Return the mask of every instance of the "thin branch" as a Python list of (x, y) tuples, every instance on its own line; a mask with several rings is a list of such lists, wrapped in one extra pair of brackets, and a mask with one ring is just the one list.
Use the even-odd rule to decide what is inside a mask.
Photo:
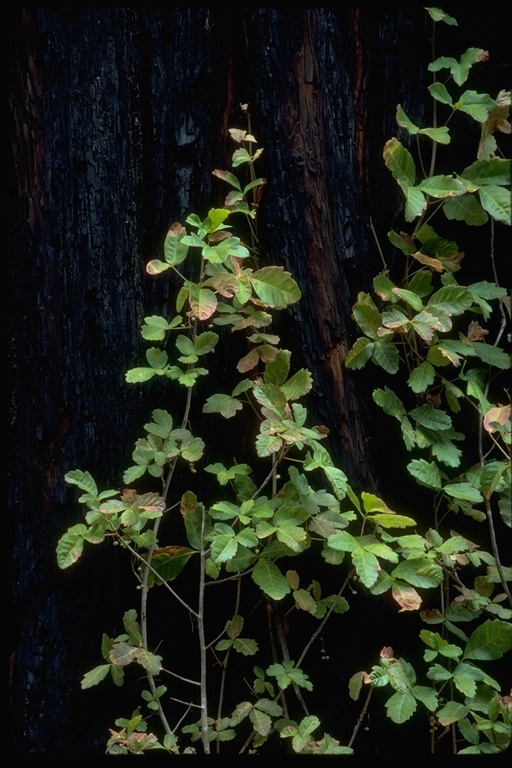
[[(278, 610), (276, 601), (272, 601), (272, 617), (278, 640), (281, 650), (282, 658), (287, 661), (291, 660), (287, 641), (280, 615)], [(293, 688), (296, 696), (306, 715), (310, 715), (301, 691), (299, 687), (296, 683), (293, 683)], [(301, 666), (297, 662), (297, 667)]]
[(208, 736), (207, 683), (206, 647), (205, 638), (204, 620), (205, 574), (205, 568), (206, 554), (204, 546), (205, 520), (205, 512), (204, 505), (201, 504), (201, 522), (200, 545), (200, 576), (198, 606), (198, 618), (197, 618), (200, 649), (201, 685), (201, 734), (203, 747), (205, 754), (210, 754), (210, 744)]
[(164, 672), (182, 681), (192, 685), (200, 686), (200, 682), (186, 678), (172, 671), (165, 668), (162, 668), (162, 672)]
[(387, 270), (387, 266), (383, 252), (374, 226), (371, 216), (369, 219), (369, 223), (372, 234), (378, 251), (382, 261), (384, 270)]
[[(224, 693), (227, 675), (227, 670), (229, 659), (233, 648), (232, 644), (227, 650), (222, 667), (221, 679), (219, 691), (219, 696), (217, 712), (217, 720), (220, 721), (222, 716), (222, 709), (224, 697)], [(234, 612), (233, 616), (237, 616), (239, 610), (241, 595), (241, 577), (238, 578)], [(220, 741), (217, 741), (216, 748), (217, 755), (220, 753)]]
[(147, 568), (151, 572), (162, 582), (161, 586), (168, 590), (171, 594), (194, 618), (198, 619), (198, 613), (191, 608), (169, 585), (168, 582), (161, 580), (160, 574), (135, 550), (117, 534), (120, 544), (124, 547)]
[[(300, 668), (301, 664), (309, 650), (317, 638), (321, 633), (326, 623), (333, 612), (336, 604), (334, 601), (333, 603), (322, 620), (319, 626), (315, 631), (301, 653), (297, 662), (297, 666)], [(347, 576), (344, 582), (337, 593), (336, 597), (340, 597), (349, 583), (354, 571), (353, 569)]]
[(347, 746), (351, 747), (354, 742), (358, 732), (360, 729), (365, 717), (370, 701), (373, 691), (373, 685), (371, 685), (367, 695), (366, 700), (351, 737), (349, 742)]

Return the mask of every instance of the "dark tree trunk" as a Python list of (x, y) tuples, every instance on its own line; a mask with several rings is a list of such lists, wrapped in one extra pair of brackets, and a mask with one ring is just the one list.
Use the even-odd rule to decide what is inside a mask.
[[(428, 52), (420, 9), (233, 9), (229, 13), (203, 8), (68, 8), (15, 10), (9, 38), (10, 159), (8, 197), (9, 350), (10, 426), (8, 449), (8, 504), (11, 569), (10, 693), (12, 738), (18, 752), (102, 753), (105, 741), (104, 692), (79, 690), (82, 673), (97, 662), (101, 631), (116, 636), (126, 597), (118, 579), (122, 566), (112, 549), (88, 552), (78, 567), (62, 574), (54, 562), (57, 539), (79, 517), (63, 475), (75, 467), (89, 470), (100, 484), (116, 488), (142, 426), (154, 404), (144, 388), (126, 385), (123, 373), (137, 362), (142, 350), (139, 328), (146, 309), (166, 311), (173, 284), (146, 279), (144, 266), (159, 253), (168, 224), (223, 200), (210, 171), (227, 165), (229, 126), (245, 127), (239, 104), (249, 102), (254, 132), (265, 151), (260, 172), (268, 178), (260, 218), (263, 255), (271, 263), (285, 266), (299, 282), (304, 298), (278, 324), (284, 345), (294, 350), (294, 365), (309, 367), (316, 382), (309, 404), (314, 421), (330, 428), (330, 447), (355, 486), (378, 489), (382, 478), (375, 455), (379, 442), (367, 419), (370, 385), (347, 372), (341, 364), (355, 336), (349, 313), (358, 291), (366, 289), (379, 264), (370, 218), (383, 241), (399, 206), (381, 160), (382, 145), (393, 133), (396, 104), (408, 102), (410, 116), (420, 121)], [(476, 39), (467, 44), (491, 46), (491, 41)]]

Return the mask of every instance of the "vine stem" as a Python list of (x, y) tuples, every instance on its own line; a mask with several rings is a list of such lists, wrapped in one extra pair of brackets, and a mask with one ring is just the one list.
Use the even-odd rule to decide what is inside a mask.
[[(159, 576), (151, 564), (155, 547), (155, 543), (149, 547), (146, 557), (142, 558), (130, 545), (124, 544), (134, 556), (144, 564), (141, 588), (141, 628), (143, 647), (149, 653), (148, 636), (148, 624), (147, 611), (149, 588), (149, 573)], [(162, 498), (166, 499), (177, 462), (177, 457), (170, 463), (163, 487)], [(164, 585), (177, 601), (197, 619), (199, 615), (164, 581)], [(159, 699), (158, 700), (158, 714), (165, 731), (169, 735), (173, 733)], [(182, 422), (182, 428), (188, 421), (191, 403), (191, 392), (189, 388), (187, 395)], [(155, 696), (156, 690), (156, 685), (154, 677), (150, 671), (146, 669), (146, 674), (151, 693)], [(153, 528), (154, 540), (156, 543), (161, 518), (156, 518)]]
[[(316, 630), (315, 631), (301, 653), (297, 662), (299, 668), (306, 655), (313, 644), (322, 631), (329, 618), (334, 610), (335, 602), (333, 604), (329, 609)], [(350, 580), (354, 573), (354, 570), (351, 570), (337, 593), (337, 597), (340, 597), (345, 590)]]
[(201, 732), (203, 748), (205, 754), (210, 754), (210, 744), (208, 734), (207, 682), (206, 647), (205, 637), (204, 618), (205, 576), (206, 551), (204, 544), (205, 520), (205, 506), (201, 504), (200, 561), (200, 571), (197, 625), (198, 623), (198, 634), (200, 647), (201, 711)]
[(347, 746), (352, 748), (352, 746), (365, 718), (372, 694), (374, 689), (372, 684), (369, 690), (363, 708), (359, 717)]
[[(220, 721), (222, 714), (222, 710), (224, 695), (227, 673), (227, 667), (233, 646), (230, 646), (227, 651), (222, 667), (221, 681), (220, 684), (218, 705), (217, 712), (217, 720)], [(241, 576), (238, 574), (234, 615), (237, 616), (239, 610), (241, 595)], [(216, 751), (218, 755), (220, 752), (220, 741), (217, 741), (216, 746)]]

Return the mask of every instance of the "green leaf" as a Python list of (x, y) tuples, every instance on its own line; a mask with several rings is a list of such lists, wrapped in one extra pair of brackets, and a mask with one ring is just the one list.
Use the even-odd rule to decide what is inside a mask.
[(160, 370), (164, 369), (167, 364), (168, 359), (168, 355), (165, 351), (158, 348), (152, 347), (146, 351), (146, 358), (149, 364), (152, 368), (156, 370)]
[(409, 517), (396, 514), (379, 513), (371, 516), (369, 519), (382, 527), (387, 529), (392, 528), (402, 528), (417, 525), (416, 521)]
[(80, 557), (83, 551), (84, 541), (84, 534), (88, 530), (84, 524), (79, 524), (69, 529), (59, 540), (56, 549), (58, 567), (62, 569), (66, 569), (75, 563)]
[(469, 166), (461, 173), (461, 177), (472, 182), (479, 187), (487, 185), (509, 186), (511, 182), (511, 160), (496, 157), (485, 161), (477, 161)]
[(234, 532), (231, 534), (223, 534), (215, 536), (212, 543), (212, 548), (211, 555), (214, 563), (222, 563), (231, 559), (235, 556), (238, 546), (238, 542), (235, 540)]
[(429, 463), (423, 459), (414, 459), (406, 466), (409, 472), (418, 482), (420, 484), (433, 489), (439, 489), (442, 487), (440, 470), (434, 462)]
[(152, 369), (139, 367), (140, 368), (136, 368), (128, 370), (125, 375), (125, 378), (128, 383), (139, 383), (150, 380), (152, 378), (156, 375), (156, 371)]
[(427, 7), (426, 9), (430, 16), (434, 22), (443, 22), (448, 25), (454, 26), (458, 26), (458, 23), (455, 18), (449, 15), (440, 8), (434, 7)]
[(470, 349), (472, 349), (477, 357), (487, 364), (503, 370), (508, 370), (511, 366), (511, 362), (510, 355), (500, 348), (484, 342), (472, 341), (474, 342), (470, 342)]
[(406, 693), (396, 692), (386, 703), (385, 707), (387, 711), (387, 716), (395, 723), (400, 724), (408, 721), (415, 711), (417, 706), (415, 697), (411, 693), (407, 692)]
[(373, 393), (373, 400), (381, 407), (382, 407), (385, 413), (394, 417), (401, 421), (406, 415), (406, 409), (402, 402), (394, 392), (386, 386), (384, 389), (376, 389)]
[(416, 393), (425, 392), (433, 382), (435, 378), (435, 371), (433, 367), (429, 362), (426, 361), (421, 363), (414, 369), (411, 372), (408, 379), (408, 384), (412, 391)]
[(450, 416), (440, 409), (435, 409), (431, 404), (424, 404), (412, 410), (409, 414), (412, 419), (422, 426), (432, 430), (438, 430), (443, 431), (451, 428), (452, 424)]
[(296, 607), (301, 610), (308, 612), (314, 615), (316, 611), (317, 607), (316, 602), (312, 596), (309, 592), (303, 589), (298, 589), (293, 592), (293, 596), (295, 601)]
[(464, 718), (465, 718), (469, 711), (469, 707), (454, 701), (448, 701), (437, 713), (437, 717), (442, 726), (447, 726)]
[(443, 491), (453, 498), (468, 501), (475, 503), (483, 502), (483, 497), (478, 489), (466, 482), (461, 482), (459, 483), (452, 483), (444, 486)]
[(402, 182), (405, 187), (413, 187), (416, 180), (416, 170), (414, 161), (411, 154), (395, 137), (386, 142), (384, 146), (383, 155), (385, 163), (391, 172), (393, 176), (398, 182)]
[(102, 681), (108, 674), (110, 670), (111, 666), (110, 664), (104, 664), (97, 667), (85, 674), (80, 685), (83, 690), (93, 687)]
[(191, 283), (187, 283), (187, 287), (189, 288), (189, 303), (194, 316), (201, 320), (207, 320), (213, 315), (218, 305), (218, 301), (215, 294), (208, 289), (201, 288), (201, 286)]
[(364, 585), (369, 588), (376, 582), (380, 570), (380, 566), (375, 555), (358, 546), (359, 547), (352, 552), (352, 559), (358, 575)]
[(454, 670), (453, 679), (456, 688), (468, 698), (472, 698), (475, 696), (477, 688), (475, 680), (470, 677), (465, 670), (465, 664), (461, 664)]
[(243, 408), (242, 403), (236, 398), (223, 394), (216, 394), (209, 397), (203, 407), (202, 412), (205, 413), (219, 413), (226, 418), (232, 418), (237, 412)]
[(460, 196), (466, 192), (466, 187), (458, 180), (450, 176), (444, 175), (442, 176), (437, 176), (429, 177), (418, 185), (421, 190), (432, 197), (439, 198), (443, 198)]
[[(343, 500), (347, 494), (348, 490), (348, 479), (344, 472), (340, 468), (323, 465), (323, 470), (327, 477), (338, 500)], [(309, 469), (305, 465), (304, 469)]]
[[(171, 415), (166, 411), (162, 409), (156, 409), (151, 413), (154, 424), (146, 424), (144, 427), (147, 431), (157, 435), (165, 439), (168, 437), (173, 428), (173, 420)], [(155, 431), (150, 428), (156, 426), (160, 427), (158, 431)]]
[(280, 600), (292, 590), (286, 578), (275, 564), (271, 561), (261, 557), (252, 571), (252, 578), (257, 585), (270, 597), (276, 600)]
[(311, 372), (305, 369), (301, 369), (296, 373), (287, 381), (281, 385), (281, 390), (284, 394), (287, 400), (296, 400), (302, 397), (310, 391), (313, 385)]
[(372, 358), (373, 362), (380, 366), (389, 374), (394, 374), (398, 371), (399, 365), (399, 356), (397, 347), (393, 343), (386, 341), (377, 341), (374, 345)]
[(240, 183), (238, 179), (235, 175), (228, 171), (221, 170), (215, 169), (211, 174), (224, 181), (232, 186), (236, 189), (241, 191), (241, 187)]
[(272, 726), (272, 721), (268, 714), (257, 709), (253, 708), (249, 714), (249, 718), (253, 726), (254, 730), (262, 736), (266, 737), (270, 733)]
[(431, 139), (439, 143), (446, 144), (450, 144), (450, 137), (448, 128), (445, 125), (437, 128), (425, 128), (421, 129), (413, 123), (405, 113), (400, 104), (397, 109), (397, 114), (396, 119), (399, 126), (406, 129), (411, 135), (426, 135)]
[(412, 558), (401, 562), (390, 574), (395, 578), (400, 578), (415, 587), (422, 588), (429, 588), (434, 587), (442, 583), (443, 579), (443, 573), (442, 568), (430, 559), (426, 558)]
[(352, 315), (359, 328), (369, 337), (374, 340), (379, 340), (378, 331), (381, 325), (381, 316), (379, 311), (371, 298), (368, 294), (359, 292), (357, 301), (354, 306), (352, 311)]
[(111, 663), (117, 666), (126, 666), (135, 660), (140, 649), (131, 645), (126, 642), (119, 642), (114, 644), (110, 651), (109, 656)]
[(453, 107), (453, 102), (452, 98), (443, 83), (437, 82), (428, 87), (429, 92), (434, 99), (451, 107)]
[(436, 72), (446, 68), (449, 69), (452, 76), (457, 85), (462, 85), (467, 78), (470, 70), (473, 65), (481, 60), (484, 53), (483, 49), (469, 48), (462, 55), (458, 61), (451, 57), (440, 57), (428, 66), (429, 71)]
[(427, 673), (427, 677), (433, 681), (440, 682), (448, 680), (452, 678), (454, 674), (447, 669), (441, 665), (436, 663), (431, 666)]
[(278, 717), (283, 714), (283, 710), (281, 706), (276, 702), (266, 698), (263, 698), (256, 701), (254, 705), (255, 708), (268, 714), (274, 717)]
[(479, 195), (482, 206), (493, 219), (510, 226), (512, 224), (511, 217), (511, 195), (510, 190), (500, 186), (490, 184), (479, 188)]
[(196, 495), (192, 491), (187, 491), (182, 497), (180, 505), (180, 511), (184, 521), (187, 535), (188, 542), (193, 549), (197, 550), (201, 550), (201, 533), (203, 513), (203, 509), (202, 505), (198, 504)]
[(162, 669), (162, 657), (147, 651), (143, 648), (137, 648), (137, 660), (139, 664), (150, 673), (153, 675), (158, 675)]
[(186, 233), (185, 227), (178, 223), (174, 223), (168, 231), (164, 243), (164, 258), (168, 265), (174, 266), (183, 262), (187, 255), (188, 247), (181, 242)]
[(353, 552), (359, 548), (360, 546), (356, 538), (346, 531), (337, 531), (331, 537), (329, 535), (328, 544), (332, 549), (344, 551)]
[(409, 319), (402, 308), (398, 306), (395, 306), (383, 312), (382, 317), (382, 325), (386, 328), (397, 330), (407, 329), (409, 323)]
[(251, 277), (251, 284), (256, 294), (267, 306), (282, 309), (298, 301), (301, 297), (301, 292), (297, 284), (288, 272), (285, 272), (283, 267), (273, 266), (269, 266), (256, 271)]
[(416, 685), (412, 687), (411, 691), (415, 698), (422, 702), (429, 711), (436, 711), (438, 704), (438, 699), (437, 692), (432, 688), (425, 686)]
[(160, 579), (153, 573), (149, 573), (149, 582), (150, 586), (154, 584), (171, 581), (179, 575), (187, 563), (194, 550), (188, 548), (183, 546), (169, 546), (167, 547), (155, 550), (151, 562), (152, 568), (157, 572)]
[(97, 485), (89, 472), (83, 472), (77, 469), (68, 472), (64, 478), (67, 483), (71, 485), (77, 485), (80, 489), (85, 491), (93, 496), (97, 496), (98, 492)]
[(461, 315), (473, 304), (473, 297), (467, 288), (454, 285), (446, 285), (431, 295), (427, 305), (427, 309), (432, 312), (441, 309), (449, 315)]
[(468, 641), (464, 654), (464, 659), (494, 660), (500, 658), (512, 648), (512, 624), (497, 620), (487, 620), (473, 632)]
[(233, 646), (234, 650), (242, 655), (247, 656), (251, 656), (256, 654), (258, 650), (258, 645), (256, 641), (252, 639), (242, 638), (238, 638), (234, 640)]
[(427, 202), (425, 196), (419, 187), (409, 187), (399, 180), (398, 183), (402, 190), (406, 199), (405, 214), (405, 220), (411, 222), (425, 211), (427, 206)]
[(146, 266), (146, 270), (148, 274), (153, 275), (161, 274), (162, 273), (170, 268), (169, 264), (158, 259), (155, 259), (148, 262)]
[(443, 205), (443, 210), (447, 218), (451, 220), (463, 221), (470, 226), (480, 226), (486, 223), (488, 219), (487, 214), (474, 195), (467, 193), (459, 197), (446, 199)]
[(454, 106), (468, 114), (478, 122), (483, 123), (487, 121), (490, 112), (497, 108), (496, 102), (487, 94), (480, 94), (474, 91), (470, 90), (464, 92), (461, 96), (459, 101)]
[(208, 216), (204, 223), (208, 227), (208, 231), (211, 233), (220, 229), (225, 229), (221, 226), (230, 214), (229, 210), (225, 208), (217, 209), (213, 208), (209, 210)]

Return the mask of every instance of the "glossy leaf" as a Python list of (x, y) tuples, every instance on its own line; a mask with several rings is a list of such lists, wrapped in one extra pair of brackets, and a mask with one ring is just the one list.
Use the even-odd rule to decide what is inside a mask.
[(251, 278), (251, 284), (256, 294), (267, 306), (282, 309), (298, 301), (301, 297), (300, 289), (289, 273), (284, 271), (284, 267), (272, 266), (268, 266), (256, 271)]
[(397, 181), (402, 183), (405, 188), (414, 186), (416, 179), (416, 170), (414, 161), (411, 154), (395, 137), (386, 142), (383, 152), (384, 161), (394, 177)]
[(82, 690), (90, 688), (96, 685), (106, 678), (111, 668), (111, 664), (105, 664), (96, 667), (92, 670), (86, 673), (83, 678), (81, 682), (81, 686)]
[(490, 112), (496, 108), (496, 102), (487, 94), (481, 94), (471, 90), (463, 92), (458, 102), (453, 106), (460, 109), (468, 114), (480, 123), (485, 123), (488, 118)]
[(443, 582), (443, 570), (433, 561), (426, 558), (412, 558), (401, 562), (393, 569), (392, 574), (393, 578), (398, 578), (417, 588), (429, 588), (434, 587)]
[(208, 398), (202, 409), (203, 413), (219, 413), (226, 418), (232, 418), (237, 412), (243, 408), (242, 403), (236, 398), (223, 394), (215, 394)]
[(149, 577), (149, 584), (151, 585), (174, 580), (183, 570), (194, 550), (181, 546), (170, 546), (154, 550), (151, 562), (152, 568), (158, 573), (159, 579), (154, 573), (150, 572)]
[(260, 558), (252, 572), (252, 578), (257, 585), (270, 597), (276, 600), (280, 600), (286, 595), (290, 593), (291, 589), (287, 579), (273, 562), (264, 558)]
[(474, 195), (466, 193), (462, 196), (445, 200), (443, 206), (443, 210), (446, 216), (450, 220), (462, 221), (471, 226), (480, 226), (484, 224), (488, 221), (488, 216), (480, 203)]
[(466, 192), (466, 187), (459, 181), (451, 176), (443, 175), (445, 176), (433, 176), (428, 178), (419, 184), (421, 191), (431, 196), (438, 198), (443, 198), (460, 196)]
[(465, 718), (469, 711), (469, 707), (454, 701), (448, 701), (437, 713), (437, 717), (442, 726), (447, 726), (464, 718)]
[(448, 69), (454, 80), (457, 85), (462, 85), (466, 80), (470, 70), (473, 65), (480, 61), (482, 56), (485, 52), (479, 48), (469, 48), (462, 55), (459, 60), (449, 57), (440, 57), (428, 65), (429, 71), (436, 72), (444, 69)]
[(185, 227), (178, 223), (174, 223), (168, 231), (164, 243), (164, 258), (168, 265), (174, 266), (182, 263), (186, 258), (188, 251), (188, 247), (181, 242), (186, 233)]
[(501, 658), (504, 654), (511, 650), (512, 644), (512, 624), (497, 619), (495, 620), (488, 620), (475, 629), (471, 635), (465, 648), (464, 657), (466, 659), (493, 660)]
[(60, 569), (66, 569), (75, 563), (80, 557), (83, 551), (84, 541), (84, 534), (87, 530), (86, 526), (82, 524), (78, 524), (68, 530), (59, 540), (56, 551), (57, 557), (57, 563)]
[(412, 717), (417, 707), (416, 700), (412, 693), (406, 692), (407, 693), (396, 692), (386, 703), (385, 707), (387, 712), (387, 716), (394, 722), (398, 724), (404, 723)]
[(424, 392), (433, 384), (435, 377), (435, 371), (432, 365), (429, 362), (425, 361), (411, 371), (408, 380), (408, 384), (414, 393), (419, 393)]
[(511, 182), (511, 160), (496, 157), (486, 161), (477, 161), (472, 164), (463, 170), (461, 174), (463, 178), (471, 181), (478, 186), (490, 185), (509, 186)]
[(503, 187), (489, 184), (480, 188), (479, 195), (482, 206), (493, 219), (497, 221), (510, 226), (512, 222), (511, 219), (511, 195), (510, 190)]

